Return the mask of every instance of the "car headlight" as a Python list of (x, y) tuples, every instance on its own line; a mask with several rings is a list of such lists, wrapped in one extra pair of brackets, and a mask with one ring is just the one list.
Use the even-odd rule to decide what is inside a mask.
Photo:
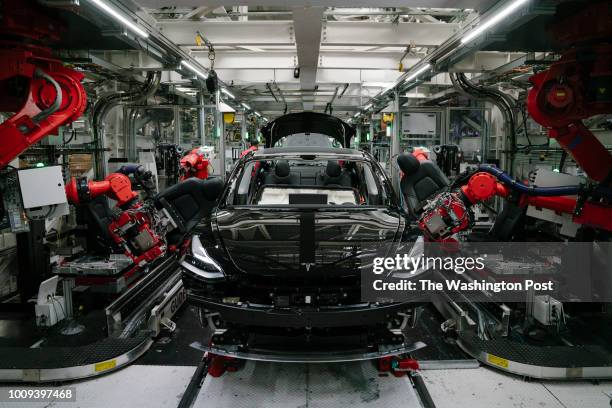
[(186, 255), (184, 259), (181, 263), (181, 266), (185, 269), (191, 272), (197, 276), (206, 279), (224, 279), (225, 276), (221, 267), (208, 253), (202, 244), (198, 236), (193, 236), (191, 243), (191, 254)]

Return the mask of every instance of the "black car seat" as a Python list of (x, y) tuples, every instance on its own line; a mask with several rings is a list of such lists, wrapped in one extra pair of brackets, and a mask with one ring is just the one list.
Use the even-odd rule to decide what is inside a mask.
[(170, 232), (167, 237), (168, 243), (173, 244), (180, 242), (183, 236), (193, 230), (202, 218), (209, 215), (216, 204), (216, 202), (223, 189), (224, 184), (221, 179), (213, 179), (203, 180), (195, 178), (191, 178), (170, 187), (158, 194), (155, 198), (155, 204), (158, 209), (165, 209), (176, 224), (177, 228)]
[(351, 187), (351, 179), (350, 175), (345, 172), (337, 161), (328, 161), (326, 168), (325, 173), (319, 176), (318, 184), (324, 186), (333, 185), (345, 187)]
[(109, 228), (114, 216), (113, 211), (109, 205), (107, 197), (103, 196), (94, 197), (86, 206), (79, 206), (77, 209), (77, 220), (79, 224), (89, 225), (86, 236), (87, 236), (87, 247), (89, 252), (98, 255), (107, 255), (113, 252), (113, 248), (115, 247), (115, 243), (111, 234)]
[(410, 214), (417, 217), (428, 200), (444, 189), (449, 186), (449, 181), (445, 175), (436, 164), (428, 160), (420, 161), (411, 154), (402, 154), (397, 157), (397, 162), (404, 175), (400, 183), (400, 187), (407, 204)]
[(273, 172), (267, 173), (264, 180), (264, 184), (269, 185), (299, 185), (299, 176), (296, 174), (292, 174), (288, 161), (284, 160), (280, 160), (276, 162)]
[(505, 242), (513, 240), (520, 240), (523, 226), (524, 226), (525, 216), (527, 210), (516, 204), (506, 202), (504, 205), (502, 210), (496, 217), (494, 225), (489, 233), (495, 240)]

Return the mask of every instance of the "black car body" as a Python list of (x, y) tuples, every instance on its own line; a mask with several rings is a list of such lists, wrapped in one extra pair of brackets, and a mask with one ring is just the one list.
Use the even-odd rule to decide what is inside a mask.
[[(190, 251), (182, 261), (183, 279), (189, 302), (201, 308), (202, 318), (217, 336), (213, 343), (220, 344), (213, 352), (260, 359), (274, 350), (279, 360), (292, 360), (300, 352), (307, 351), (305, 359), (329, 359), (329, 352), (336, 356), (333, 360), (379, 357), (388, 353), (397, 354), (412, 347), (398, 330), (405, 325), (414, 307), (413, 303), (368, 303), (361, 300), (361, 253), (378, 249), (392, 253), (400, 243), (408, 225), (405, 214), (400, 207), (388, 178), (377, 162), (367, 153), (344, 148), (297, 146), (259, 150), (242, 158), (233, 170), (215, 208), (193, 237)], [(296, 135), (309, 136), (310, 132), (295, 132), (305, 128), (297, 126), (291, 129)], [(272, 137), (278, 141), (287, 136)], [(344, 138), (344, 129), (337, 133)]]

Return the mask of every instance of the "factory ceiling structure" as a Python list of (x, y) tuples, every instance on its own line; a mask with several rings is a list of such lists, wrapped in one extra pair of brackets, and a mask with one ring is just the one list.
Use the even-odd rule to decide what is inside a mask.
[[(214, 46), (214, 70), (230, 92), (267, 117), (303, 110), (326, 111), (330, 109), (339, 116), (348, 119), (383, 93), (388, 91), (443, 46), (478, 22), (482, 12), (490, 9), (495, 1), (436, 2), (418, 1), (393, 3), (386, 7), (378, 7), (377, 2), (309, 2), (288, 6), (277, 2), (227, 7), (217, 2), (162, 2), (138, 0), (131, 7), (133, 15), (157, 33), (173, 43), (196, 62), (203, 74), (211, 67), (209, 45)], [(472, 50), (466, 59), (454, 61), (445, 71), (475, 72), (494, 68), (519, 58), (523, 53)], [(129, 62), (135, 67), (144, 64), (145, 69), (166, 68), (163, 81), (192, 96), (196, 91), (185, 77), (170, 68), (151, 61), (144, 48), (139, 61), (137, 56), (126, 57), (125, 53), (119, 52), (108, 57), (120, 64)], [(453, 86), (446, 72), (430, 76), (411, 89), (402, 90), (402, 104), (413, 104)]]

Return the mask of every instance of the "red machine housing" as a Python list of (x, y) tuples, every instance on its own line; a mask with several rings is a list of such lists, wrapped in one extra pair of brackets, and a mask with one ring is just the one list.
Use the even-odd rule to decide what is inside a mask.
[(471, 176), (467, 184), (460, 189), (463, 194), (471, 204), (475, 204), (479, 202), (485, 201), (495, 196), (507, 197), (509, 194), (509, 188), (497, 181), (497, 179), (491, 174), (484, 172), (479, 172)]
[(533, 87), (528, 94), (527, 105), (530, 114), (535, 121), (549, 129), (549, 137), (556, 140), (562, 148), (568, 151), (589, 177), (596, 181), (603, 182), (612, 174), (612, 155), (581, 121), (597, 114), (612, 113), (612, 45), (599, 45), (585, 49), (572, 49), (564, 54), (560, 60), (551, 65), (549, 69), (530, 77)]
[(166, 251), (166, 247), (165, 243), (151, 228), (151, 220), (148, 214), (142, 211), (138, 211), (138, 208), (133, 208), (132, 211), (123, 211), (109, 226), (109, 230), (116, 244), (123, 248), (125, 254), (133, 260), (134, 264), (139, 265), (153, 261), (163, 255)]
[[(0, 147), (0, 168), (4, 167), (27, 148), (44, 137), (57, 131), (58, 127), (69, 123), (81, 116), (86, 107), (86, 93), (81, 83), (84, 75), (65, 66), (58, 60), (52, 57), (51, 48), (33, 44), (38, 41), (59, 39), (57, 32), (62, 28), (52, 17), (40, 11), (40, 6), (19, 0), (8, 0), (1, 3), (1, 14), (0, 35), (10, 36), (11, 40), (0, 40), (0, 95), (0, 111), (16, 113), (0, 125), (0, 133), (3, 141)], [(20, 41), (17, 37), (26, 37)]]
[(78, 179), (72, 178), (66, 186), (66, 194), (69, 202), (76, 205), (84, 203), (98, 196), (105, 195), (117, 202), (116, 207), (122, 211), (113, 219), (108, 228), (114, 242), (123, 249), (125, 255), (131, 258), (136, 265), (151, 262), (166, 252), (166, 243), (152, 228), (153, 221), (150, 215), (145, 209), (136, 192), (132, 190), (129, 177), (121, 173), (112, 173), (102, 181), (88, 181), (84, 178)]
[(210, 161), (205, 157), (205, 153), (199, 148), (195, 148), (180, 160), (181, 174), (180, 180), (184, 180), (193, 177), (201, 179), (207, 179), (209, 176), (208, 169), (210, 165)]
[(610, 183), (612, 175), (612, 155), (583, 124), (582, 120), (598, 114), (612, 113), (612, 45), (610, 41), (612, 35), (611, 0), (589, 2), (588, 6), (581, 5), (579, 9), (569, 10), (555, 19), (555, 24), (548, 28), (557, 42), (567, 48), (560, 59), (545, 70), (529, 78), (533, 85), (528, 95), (527, 104), (529, 112), (533, 119), (549, 130), (549, 136), (557, 141), (567, 151), (594, 181)]
[(112, 173), (102, 181), (87, 181), (82, 179), (78, 181), (73, 177), (66, 186), (66, 194), (69, 201), (74, 204), (79, 204), (101, 195), (106, 195), (116, 201), (118, 207), (122, 207), (137, 198), (137, 194), (131, 188), (131, 182), (128, 176), (120, 173)]
[(423, 209), (423, 213), (418, 220), (419, 226), (429, 240), (439, 242), (449, 242), (456, 241), (451, 237), (457, 233), (466, 230), (472, 226), (472, 217), (460, 193), (454, 192), (448, 192), (440, 194)]

